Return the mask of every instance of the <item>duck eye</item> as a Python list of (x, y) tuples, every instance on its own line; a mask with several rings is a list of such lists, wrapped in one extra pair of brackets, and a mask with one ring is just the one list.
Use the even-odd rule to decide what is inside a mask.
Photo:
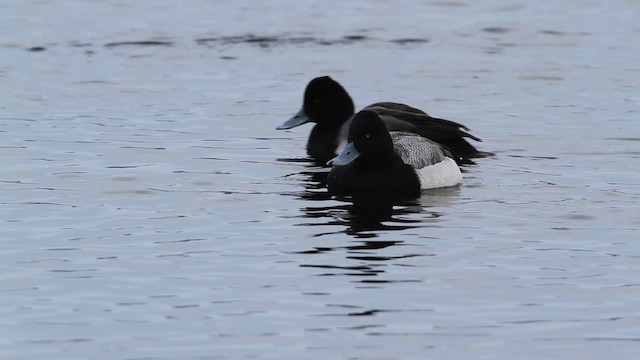
[(371, 137), (370, 133), (366, 133), (365, 136), (365, 138), (369, 139)]

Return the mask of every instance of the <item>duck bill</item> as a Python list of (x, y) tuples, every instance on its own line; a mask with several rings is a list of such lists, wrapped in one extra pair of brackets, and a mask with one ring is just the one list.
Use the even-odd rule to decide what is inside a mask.
[(304, 112), (304, 109), (301, 109), (301, 110), (288, 120), (283, 123), (275, 128), (278, 130), (290, 129), (301, 125), (310, 122), (311, 120), (308, 115)]
[(342, 166), (347, 165), (351, 163), (361, 155), (356, 149), (353, 142), (349, 142), (343, 149), (341, 153), (337, 156), (331, 160), (327, 162), (327, 166)]

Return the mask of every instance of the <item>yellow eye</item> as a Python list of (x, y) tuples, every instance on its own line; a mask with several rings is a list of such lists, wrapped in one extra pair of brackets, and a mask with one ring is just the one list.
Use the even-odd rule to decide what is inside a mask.
[(365, 135), (365, 139), (366, 137), (367, 139), (371, 137), (370, 133), (366, 133)]

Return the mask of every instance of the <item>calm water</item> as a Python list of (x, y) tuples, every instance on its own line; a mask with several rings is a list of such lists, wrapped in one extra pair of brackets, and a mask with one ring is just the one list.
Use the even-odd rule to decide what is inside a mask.
[[(640, 3), (633, 1), (540, 1), (300, 2), (198, 1), (178, 5), (175, 1), (17, 1), (0, 5), (0, 155), (0, 359), (633, 359), (640, 349), (640, 177), (639, 82)], [(327, 170), (306, 161), (304, 147), (310, 126), (276, 132), (275, 127), (299, 109), (307, 80), (327, 73), (346, 86), (359, 108), (380, 100), (401, 101), (468, 125), (483, 141), (478, 147), (496, 154), (465, 167), (462, 187), (427, 192), (418, 200), (393, 207), (388, 217), (376, 217), (327, 196), (323, 183)]]

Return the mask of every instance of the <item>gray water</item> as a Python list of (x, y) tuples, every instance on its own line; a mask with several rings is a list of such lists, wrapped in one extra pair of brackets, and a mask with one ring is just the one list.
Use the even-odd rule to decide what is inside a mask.
[[(4, 2), (0, 7), (0, 155), (0, 359), (635, 359), (640, 349), (640, 195), (639, 65), (640, 5), (637, 1), (380, 1), (266, 2), (244, 1), (29, 1)], [(323, 185), (327, 170), (308, 161), (304, 149), (310, 125), (282, 132), (274, 129), (301, 107), (303, 89), (311, 78), (327, 74), (344, 84), (359, 108), (376, 101), (401, 101), (467, 125), (482, 141), (477, 147), (496, 154), (464, 167), (462, 187), (425, 192), (419, 200), (394, 206), (389, 217), (362, 215), (348, 202), (329, 198)]]

